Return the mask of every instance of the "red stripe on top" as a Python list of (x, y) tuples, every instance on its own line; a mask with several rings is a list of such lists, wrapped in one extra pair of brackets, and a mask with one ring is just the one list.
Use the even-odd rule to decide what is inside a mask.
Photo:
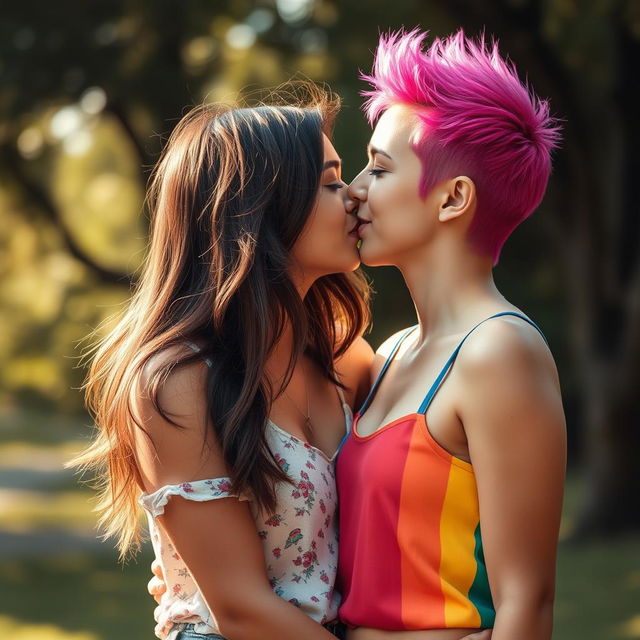
[[(393, 423), (393, 429), (385, 429), (372, 440), (358, 438), (353, 432), (344, 445), (338, 457), (336, 470), (338, 486), (344, 489), (339, 493), (340, 533), (338, 584), (344, 598), (338, 616), (351, 627), (366, 626), (381, 629), (397, 629), (397, 621), (402, 615), (401, 559), (397, 536), (397, 527), (403, 474), (412, 433), (413, 417), (408, 417), (404, 425), (401, 420)], [(366, 613), (366, 621), (361, 615)], [(360, 587), (367, 584), (366, 590)]]

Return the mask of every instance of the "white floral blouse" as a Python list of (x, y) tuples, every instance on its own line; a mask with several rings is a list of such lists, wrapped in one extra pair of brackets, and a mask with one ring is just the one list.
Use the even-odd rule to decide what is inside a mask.
[[(258, 512), (251, 501), (250, 506), (263, 547), (268, 577), (275, 593), (297, 606), (312, 618), (322, 624), (336, 619), (341, 597), (334, 590), (338, 552), (336, 509), (337, 499), (334, 470), (335, 453), (330, 459), (320, 450), (288, 433), (269, 420), (267, 431), (267, 441), (276, 461), (295, 484), (281, 483), (276, 488), (277, 512), (267, 514)], [(171, 640), (181, 628), (180, 623), (194, 623), (197, 633), (219, 633), (214, 613), (209, 610), (188, 569), (163, 529), (156, 521), (171, 496), (180, 496), (188, 500), (205, 501), (229, 497), (248, 498), (231, 493), (230, 478), (216, 478), (165, 486), (151, 494), (142, 494), (139, 501), (147, 513), (151, 538), (155, 554), (163, 569), (167, 589), (156, 612), (155, 634), (158, 638)], [(352, 419), (351, 410), (340, 393), (345, 416), (346, 434), (350, 431)]]

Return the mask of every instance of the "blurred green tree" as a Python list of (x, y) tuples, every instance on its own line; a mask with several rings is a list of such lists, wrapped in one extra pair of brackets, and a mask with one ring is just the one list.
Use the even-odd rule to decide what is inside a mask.
[[(416, 0), (387, 3), (323, 0), (225, 0), (92, 2), (65, 0), (49, 6), (27, 0), (5, 9), (0, 28), (0, 172), (0, 205), (6, 222), (0, 230), (1, 258), (9, 276), (0, 289), (0, 320), (12, 329), (0, 341), (0, 354), (11, 363), (2, 385), (15, 397), (24, 392), (29, 376), (39, 375), (39, 392), (70, 408), (78, 406), (79, 394), (67, 390), (81, 374), (61, 365), (71, 343), (104, 318), (109, 307), (125, 300), (144, 249), (145, 219), (142, 215), (145, 180), (167, 133), (187, 106), (208, 98), (230, 97), (241, 88), (274, 85), (298, 71), (329, 83), (347, 102), (335, 134), (349, 176), (363, 163), (367, 127), (358, 110), (356, 69), (369, 69), (379, 29), (421, 25), (440, 35), (463, 25), (470, 34), (485, 28), (528, 76), (539, 93), (550, 97), (555, 112), (565, 120), (565, 144), (557, 155), (555, 176), (540, 215), (527, 222), (509, 243), (496, 276), (513, 300), (549, 319), (549, 332), (557, 345), (572, 424), (580, 424), (589, 484), (578, 533), (610, 532), (640, 525), (640, 511), (630, 508), (640, 491), (640, 473), (634, 463), (640, 444), (640, 405), (636, 391), (640, 376), (640, 220), (634, 198), (634, 182), (638, 174), (640, 33), (640, 5), (632, 0), (605, 0), (599, 3), (558, 0), (451, 0), (427, 5)], [(382, 269), (374, 274), (380, 293), (376, 301), (375, 339), (411, 320), (412, 308), (395, 272)]]

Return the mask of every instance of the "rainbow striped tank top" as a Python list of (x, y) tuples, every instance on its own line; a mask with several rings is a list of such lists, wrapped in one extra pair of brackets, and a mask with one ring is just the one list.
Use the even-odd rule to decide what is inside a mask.
[[(432, 438), (424, 414), (450, 370), (463, 343), (482, 321), (465, 336), (447, 362), (416, 412), (399, 418), (367, 436), (357, 435), (357, 421), (370, 404), (385, 373), (410, 329), (400, 339), (389, 356), (361, 409), (356, 415), (351, 433), (345, 440), (337, 460), (337, 480), (340, 510), (338, 586), (343, 598), (339, 616), (351, 628), (362, 626), (387, 630), (414, 630), (493, 627), (495, 615), (483, 553), (477, 489), (472, 465), (450, 454)], [(531, 320), (514, 312), (502, 312), (484, 320), (506, 315), (521, 317), (543, 333)]]

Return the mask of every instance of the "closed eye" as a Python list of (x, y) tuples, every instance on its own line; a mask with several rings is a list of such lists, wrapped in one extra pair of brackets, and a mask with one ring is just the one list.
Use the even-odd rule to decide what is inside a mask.
[(324, 185), (325, 187), (334, 191), (341, 189), (345, 186), (344, 183), (334, 183), (332, 184)]
[(370, 169), (368, 173), (373, 176), (377, 176), (383, 173), (386, 173), (387, 171), (383, 169)]

